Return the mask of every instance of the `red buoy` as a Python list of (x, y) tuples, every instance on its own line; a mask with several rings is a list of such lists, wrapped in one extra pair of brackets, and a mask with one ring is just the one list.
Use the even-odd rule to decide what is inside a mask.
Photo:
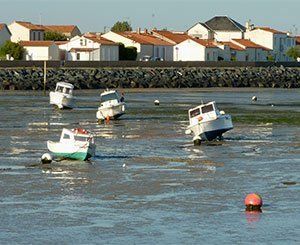
[(244, 201), (246, 207), (246, 211), (261, 211), (261, 206), (262, 208), (263, 203), (262, 199), (260, 195), (255, 193), (252, 193), (247, 195)]

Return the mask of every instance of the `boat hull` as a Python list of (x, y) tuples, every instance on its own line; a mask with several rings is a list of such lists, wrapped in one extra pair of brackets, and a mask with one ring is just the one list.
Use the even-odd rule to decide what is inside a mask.
[(58, 142), (47, 141), (47, 146), (50, 152), (56, 157), (67, 159), (80, 160), (85, 161), (83, 160), (87, 160), (95, 155), (95, 146), (94, 144), (86, 143), (77, 145), (71, 144), (66, 144)]
[(97, 112), (96, 115), (97, 119), (102, 120), (106, 119), (108, 117), (111, 119), (116, 119), (125, 114), (125, 105), (126, 104), (122, 103), (118, 105), (114, 105), (107, 107), (99, 107)]
[(210, 141), (222, 136), (224, 133), (234, 128), (232, 123), (231, 116), (229, 115), (221, 115), (215, 119), (203, 122), (199, 122), (198, 124), (188, 127), (193, 133), (194, 135), (194, 140), (200, 138), (201, 142), (205, 140)]
[(60, 109), (72, 109), (74, 106), (74, 101), (73, 96), (64, 94), (62, 93), (54, 92), (50, 92), (49, 97), (50, 95), (50, 104), (57, 106)]

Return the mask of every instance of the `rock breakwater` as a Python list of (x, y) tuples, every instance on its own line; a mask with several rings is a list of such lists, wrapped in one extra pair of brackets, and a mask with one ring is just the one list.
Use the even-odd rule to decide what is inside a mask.
[[(51, 68), (47, 70), (47, 82), (46, 89), (54, 89), (56, 82), (63, 81), (72, 83), (76, 89), (124, 88), (166, 88), (219, 87), (255, 87), (278, 88), (300, 88), (300, 68), (277, 67), (273, 66), (271, 67), (246, 67), (224, 68), (149, 68)], [(0, 68), (0, 89), (31, 90), (43, 90), (44, 76), (43, 69), (39, 68)]]

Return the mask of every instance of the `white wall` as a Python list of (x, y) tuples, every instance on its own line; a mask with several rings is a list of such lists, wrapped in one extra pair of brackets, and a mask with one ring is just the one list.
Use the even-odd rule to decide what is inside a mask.
[(244, 35), (243, 36), (243, 32), (239, 31), (241, 32), (237, 32), (221, 31), (215, 31), (215, 33), (214, 38), (218, 41), (222, 41), (227, 42), (232, 40), (233, 39), (242, 39)]
[(116, 33), (110, 31), (110, 32), (104, 34), (101, 36), (116, 43), (123, 43), (125, 47), (136, 47), (138, 53), (141, 52), (141, 45), (138, 43), (134, 42), (134, 41)]
[(200, 38), (201, 39), (213, 39), (213, 33), (206, 28), (202, 25), (199, 23), (197, 23), (197, 24), (193, 26), (193, 27), (188, 30), (188, 35), (189, 35)]
[(177, 61), (204, 61), (206, 60), (206, 56), (205, 47), (189, 39), (177, 44), (174, 48), (174, 60)]
[(8, 26), (9, 29), (12, 35), (11, 37), (11, 41), (13, 42), (26, 41), (30, 41), (30, 33), (29, 29), (26, 28), (14, 22)]
[(77, 36), (73, 38), (66, 44), (59, 45), (59, 49), (61, 50), (65, 50), (67, 54), (66, 55), (67, 60), (71, 60), (76, 61), (77, 57), (76, 52), (68, 52), (73, 48), (86, 48), (97, 49), (95, 50), (90, 52), (86, 52), (80, 51), (80, 60), (87, 61), (97, 60), (110, 61), (117, 61), (119, 58), (119, 48), (118, 44), (114, 45), (107, 45), (98, 43), (84, 37)]
[(289, 61), (292, 60), (288, 57), (286, 55), (287, 50), (291, 47), (295, 46), (295, 38), (291, 37), (286, 34), (273, 33), (271, 32), (259, 29), (253, 29), (255, 30), (247, 31), (245, 34), (245, 38), (249, 39), (254, 42), (258, 44), (273, 50), (269, 53), (275, 58), (276, 61)]
[(0, 32), (0, 47), (3, 46), (6, 41), (10, 40), (11, 35), (10, 34), (6, 28), (4, 27)]
[(153, 57), (157, 57), (161, 58), (166, 61), (173, 61), (173, 46), (165, 46), (155, 45), (154, 44)]
[(42, 47), (24, 46), (25, 51), (24, 55), (24, 59), (27, 60), (59, 60), (59, 54), (58, 47), (55, 45), (53, 45), (49, 47), (44, 46)]

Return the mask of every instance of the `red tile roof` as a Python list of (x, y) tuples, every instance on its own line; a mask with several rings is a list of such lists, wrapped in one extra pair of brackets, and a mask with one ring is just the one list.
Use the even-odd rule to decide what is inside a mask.
[(5, 26), (5, 24), (4, 23), (0, 23), (0, 32)]
[(118, 32), (117, 34), (121, 35), (125, 37), (141, 44), (152, 45), (171, 46), (173, 46), (174, 45), (169, 42), (165, 41), (150, 34), (146, 33), (127, 32)]
[(271, 28), (269, 27), (255, 27), (255, 29), (263, 30), (269, 32), (270, 32), (274, 34), (286, 34), (286, 32), (279, 31)]
[(190, 39), (198, 43), (199, 44), (208, 48), (216, 48), (217, 46), (214, 42), (213, 40), (199, 39), (190, 37)]
[(238, 51), (244, 51), (245, 49), (238, 45), (231, 42), (218, 42), (221, 44), (225, 44), (223, 45), (229, 46), (230, 49)]
[(232, 40), (239, 44), (245, 47), (246, 48), (254, 48), (266, 50), (271, 50), (265, 47), (255, 43), (247, 39), (234, 39)]
[(70, 52), (91, 52), (97, 49), (95, 48), (72, 48), (71, 47)]
[(300, 36), (296, 36), (296, 45), (300, 45)]
[(70, 41), (54, 41), (56, 45), (60, 45), (68, 43)]
[(53, 42), (55, 41), (21, 41), (20, 44), (22, 46), (28, 46), (43, 47), (48, 47), (56, 43)]
[(168, 31), (160, 30), (153, 30), (153, 33), (157, 33), (158, 35), (162, 36), (171, 41), (175, 43), (176, 44), (180, 43), (184, 41), (189, 38), (191, 38), (185, 33), (176, 33)]
[(72, 33), (77, 26), (73, 25), (46, 25), (42, 26), (44, 27), (46, 31), (50, 31), (62, 33)]
[(31, 30), (35, 30), (44, 31), (44, 27), (40, 25), (35, 25), (29, 22), (21, 21), (15, 21), (15, 23), (19, 23), (17, 24), (21, 25), (26, 28)]
[(89, 36), (83, 36), (86, 38), (93, 41), (94, 42), (104, 45), (119, 45), (105, 38), (98, 36), (94, 35), (94, 36), (87, 35)]

